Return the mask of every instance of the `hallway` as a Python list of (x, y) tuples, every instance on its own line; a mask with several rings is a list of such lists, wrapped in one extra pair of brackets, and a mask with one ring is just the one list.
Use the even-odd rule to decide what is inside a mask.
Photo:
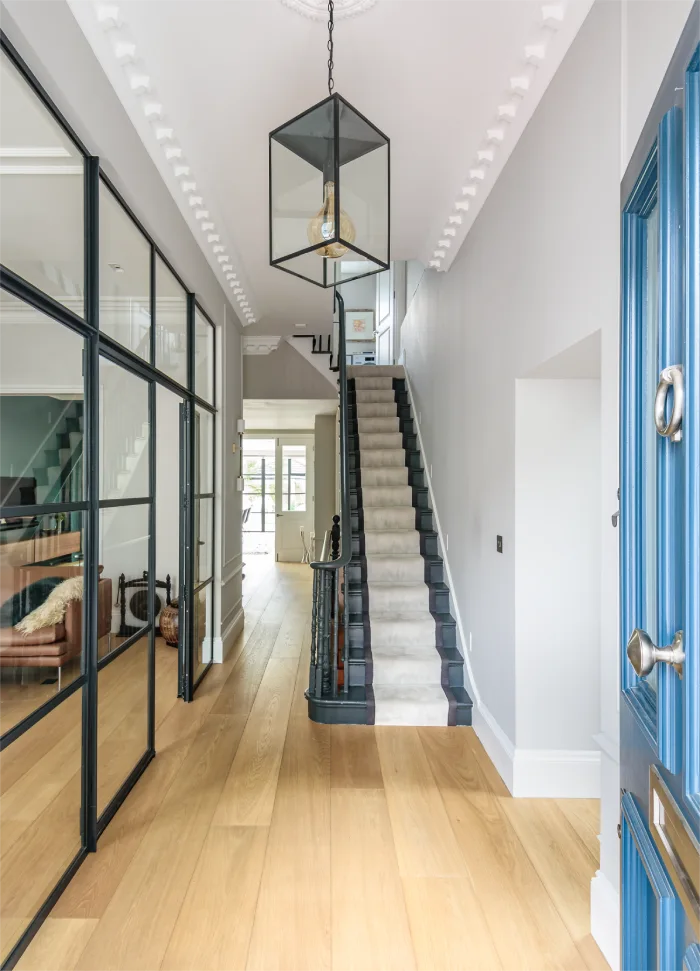
[(26, 969), (228, 969), (251, 968), (600, 969), (608, 967), (589, 934), (589, 886), (597, 864), (597, 801), (511, 800), (471, 728), (372, 728), (315, 725), (307, 719), (305, 702), (311, 571), (300, 565), (257, 564), (252, 556), (246, 566), (246, 630), (224, 664), (213, 668), (192, 705), (167, 706), (157, 727), (157, 757), (100, 840), (99, 851), (85, 862), (17, 966)]

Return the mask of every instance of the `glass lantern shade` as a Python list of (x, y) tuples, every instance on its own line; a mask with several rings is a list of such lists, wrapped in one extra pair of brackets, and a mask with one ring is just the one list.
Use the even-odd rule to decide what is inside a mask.
[(270, 133), (270, 264), (322, 287), (333, 287), (389, 268), (390, 151), (389, 139), (341, 97), (336, 93)]

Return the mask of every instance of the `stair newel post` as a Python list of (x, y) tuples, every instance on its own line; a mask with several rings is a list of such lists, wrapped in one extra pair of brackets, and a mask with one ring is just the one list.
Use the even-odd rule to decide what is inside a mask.
[(331, 559), (335, 561), (339, 558), (340, 552), (340, 536), (341, 532), (340, 527), (340, 517), (337, 515), (333, 515), (333, 525), (331, 529)]

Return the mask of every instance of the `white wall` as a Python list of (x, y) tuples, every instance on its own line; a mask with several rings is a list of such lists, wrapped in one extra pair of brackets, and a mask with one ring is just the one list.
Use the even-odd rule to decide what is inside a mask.
[[(434, 469), (433, 488), (443, 531), (449, 535), (449, 562), (454, 583), (453, 596), (473, 645), (471, 660), (476, 687), (484, 707), (513, 745), (516, 741), (515, 647), (515, 382), (541, 363), (600, 328), (617, 332), (619, 185), (619, 6), (604, 2), (593, 9), (516, 148), (448, 274), (425, 273), (403, 325), (404, 351), (426, 451), (425, 462)], [(496, 553), (496, 534), (504, 536), (504, 554)], [(596, 145), (596, 165), (591, 164), (590, 146)]]
[(592, 738), (599, 728), (600, 536), (600, 382), (596, 380), (516, 380), (515, 469), (515, 634), (516, 675), (516, 737), (518, 749), (563, 750), (591, 753), (590, 765), (596, 787), (598, 782), (598, 758)]

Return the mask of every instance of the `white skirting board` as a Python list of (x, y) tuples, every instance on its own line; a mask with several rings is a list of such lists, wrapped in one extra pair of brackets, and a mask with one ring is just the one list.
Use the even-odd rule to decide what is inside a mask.
[(511, 793), (515, 797), (566, 798), (600, 798), (600, 752), (596, 750), (545, 750), (516, 748), (482, 702), (473, 711), (473, 727), (491, 760)]
[(243, 607), (239, 606), (232, 619), (228, 624), (221, 637), (214, 638), (213, 645), (213, 663), (222, 663), (243, 628), (244, 620), (244, 614)]
[(591, 932), (594, 939), (613, 971), (619, 971), (620, 965), (620, 928), (619, 893), (604, 874), (599, 869), (591, 882)]

